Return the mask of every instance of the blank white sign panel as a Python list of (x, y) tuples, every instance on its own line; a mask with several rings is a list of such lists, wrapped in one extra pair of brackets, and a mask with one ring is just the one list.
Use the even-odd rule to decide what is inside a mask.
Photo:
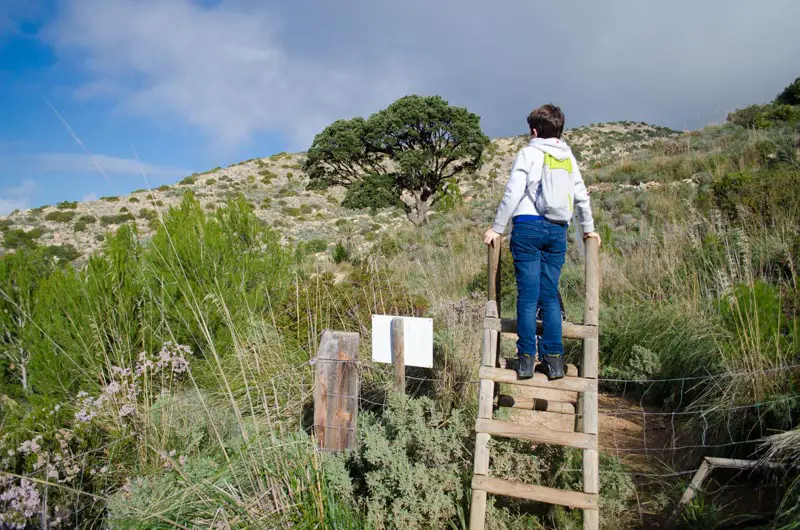
[[(433, 368), (433, 320), (429, 318), (407, 317), (402, 317), (404, 337), (404, 360), (406, 366), (411, 366)], [(391, 323), (395, 316), (389, 315), (372, 315), (372, 358), (374, 362), (392, 363), (391, 346)]]

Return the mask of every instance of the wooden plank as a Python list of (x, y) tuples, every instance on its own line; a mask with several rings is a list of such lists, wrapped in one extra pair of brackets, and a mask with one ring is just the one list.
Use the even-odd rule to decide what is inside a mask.
[(321, 449), (336, 451), (355, 448), (357, 417), (359, 398), (359, 376), (356, 363), (358, 356), (359, 334), (353, 333), (324, 330), (316, 359), (314, 394), (314, 431)]
[(709, 463), (707, 459), (704, 459), (678, 503), (672, 515), (672, 522), (676, 521), (684, 507), (687, 504), (694, 498), (697, 490), (701, 487), (712, 467)]
[[(517, 360), (516, 358), (500, 358), (498, 364), (499, 368), (510, 369), (515, 369)], [(567, 376), (575, 377), (579, 377), (579, 371), (576, 365), (572, 364), (566, 364), (565, 367)], [(537, 361), (534, 366), (541, 364)]]
[(599, 322), (599, 291), (600, 287), (599, 252), (599, 241), (594, 238), (590, 238), (585, 241), (585, 295), (584, 316), (583, 323), (592, 326), (597, 326)]
[(470, 508), (470, 515), (469, 530), (484, 530), (485, 526), (485, 522), (487, 501), (487, 492), (479, 489), (473, 489)]
[(531, 426), (480, 418), (476, 422), (475, 431), (501, 437), (521, 439), (537, 443), (574, 447), (580, 449), (597, 449), (597, 437), (594, 435), (582, 433), (551, 431), (538, 427), (533, 431)]
[[(484, 331), (482, 357), (482, 365), (492, 367), (496, 366), (497, 359), (498, 343), (499, 335), (498, 331), (490, 329), (485, 329)], [(486, 302), (485, 317), (490, 318), (497, 318), (498, 313), (497, 302), (490, 300)]]
[(480, 381), (479, 392), (479, 401), (478, 418), (491, 418), (493, 413), (494, 389), (494, 382), (488, 379), (484, 379)]
[(489, 465), (489, 447), (490, 435), (486, 433), (476, 433), (476, 444), (474, 464), (474, 474), (481, 475), (488, 475)]
[[(581, 339), (597, 337), (597, 327), (567, 322), (562, 322), (562, 337), (570, 339)], [(484, 318), (484, 329), (492, 329), (504, 333), (508, 333), (517, 334), (517, 320), (506, 318), (499, 319), (495, 318)], [(542, 321), (537, 321), (537, 332), (542, 333)]]
[(500, 238), (491, 246), (487, 247), (488, 251), (487, 276), (488, 294), (488, 300), (496, 302), (499, 315), (501, 292), (501, 281), (500, 272), (501, 260), (502, 238)]
[(565, 506), (587, 510), (598, 510), (599, 499), (597, 495), (591, 495), (580, 492), (556, 489), (542, 486), (525, 484), (497, 478), (481, 476), (474, 476), (472, 482), (473, 491), (478, 490), (494, 494)]
[(394, 368), (394, 387), (397, 392), (401, 394), (405, 394), (405, 387), (406, 389), (405, 378), (404, 349), (404, 336), (403, 321), (402, 317), (394, 317), (391, 322), (391, 349), (392, 361)]
[(545, 375), (541, 373), (535, 373), (532, 378), (520, 380), (515, 371), (500, 368), (482, 367), (479, 370), (479, 379), (490, 379), (498, 383), (506, 383), (529, 387), (535, 387), (576, 392), (597, 391), (597, 381), (592, 379), (587, 379), (569, 376), (553, 381), (549, 381)]
[(533, 397), (527, 397), (504, 395), (498, 395), (498, 406), (512, 408), (560, 414), (575, 415), (575, 404), (570, 402), (551, 400)]

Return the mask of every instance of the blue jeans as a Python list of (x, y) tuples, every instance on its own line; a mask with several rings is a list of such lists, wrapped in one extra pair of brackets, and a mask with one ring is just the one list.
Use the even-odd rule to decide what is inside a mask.
[(561, 270), (564, 263), (567, 245), (567, 226), (553, 223), (542, 218), (514, 222), (510, 246), (514, 261), (518, 295), (517, 304), (517, 331), (518, 335), (517, 350), (520, 355), (533, 355), (537, 353), (536, 315), (537, 307), (541, 307), (543, 330), (538, 346), (538, 354), (563, 355), (562, 324), (558, 295), (558, 287)]

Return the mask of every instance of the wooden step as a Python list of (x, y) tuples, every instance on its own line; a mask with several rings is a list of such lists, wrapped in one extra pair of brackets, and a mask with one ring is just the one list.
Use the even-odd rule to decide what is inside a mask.
[(497, 401), (497, 406), (519, 409), (570, 415), (575, 415), (575, 402), (570, 402), (532, 397), (514, 396), (500, 394)]
[(576, 392), (589, 392), (597, 390), (597, 380), (577, 377), (567, 376), (561, 379), (549, 381), (545, 375), (541, 373), (535, 373), (533, 377), (529, 379), (518, 379), (517, 373), (512, 370), (482, 366), (479, 370), (479, 379), (489, 379), (495, 382), (513, 384), (521, 386), (545, 388)]
[[(562, 324), (562, 336), (565, 338), (575, 339), (598, 338), (598, 328), (594, 326), (564, 322)], [(517, 333), (517, 319), (497, 318), (488, 317), (484, 319), (484, 329), (494, 330), (504, 333)], [(537, 332), (542, 332), (542, 322), (537, 320)]]
[(487, 476), (475, 475), (472, 481), (472, 489), (483, 491), (493, 494), (525, 499), (540, 502), (588, 510), (599, 510), (599, 498), (597, 494), (590, 494), (521, 483)]
[[(501, 358), (497, 360), (501, 368), (510, 369), (515, 369), (518, 361), (517, 358)], [(566, 376), (578, 377), (579, 372), (577, 367), (573, 364), (565, 364), (566, 372)], [(538, 361), (534, 363), (536, 365), (540, 364)]]
[(592, 434), (553, 431), (539, 427), (534, 427), (490, 419), (478, 418), (475, 428), (476, 432), (507, 438), (516, 438), (542, 444), (549, 444), (565, 446), (581, 449), (597, 449), (597, 436)]

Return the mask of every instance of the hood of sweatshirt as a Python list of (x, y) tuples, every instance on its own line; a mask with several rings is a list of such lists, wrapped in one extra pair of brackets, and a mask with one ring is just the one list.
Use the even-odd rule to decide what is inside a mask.
[(555, 138), (534, 138), (530, 142), (528, 146), (533, 147), (550, 155), (558, 160), (563, 160), (567, 159), (572, 155), (571, 148), (562, 140)]

